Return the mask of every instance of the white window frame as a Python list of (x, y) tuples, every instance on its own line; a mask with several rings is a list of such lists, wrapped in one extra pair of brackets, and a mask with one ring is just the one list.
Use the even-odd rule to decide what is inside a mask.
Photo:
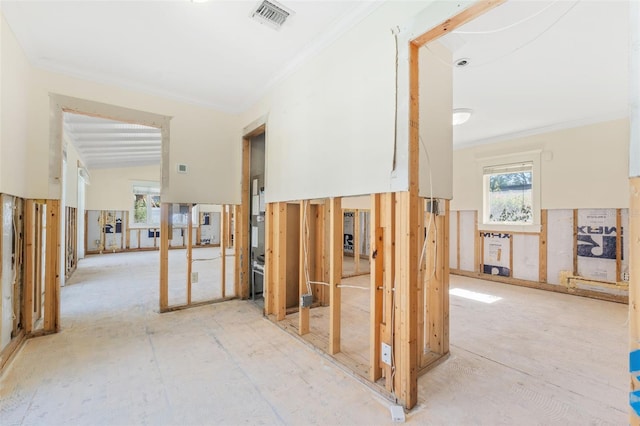
[(137, 181), (132, 183), (132, 201), (130, 213), (129, 228), (145, 228), (160, 227), (160, 221), (156, 222), (149, 222), (149, 218), (152, 217), (150, 200), (147, 201), (147, 222), (135, 222), (135, 198), (136, 194), (142, 194), (148, 197), (155, 196), (160, 196), (160, 186), (159, 182), (151, 182), (147, 181), (141, 182)]
[[(484, 231), (511, 232), (539, 233), (541, 228), (540, 223), (541, 196), (540, 195), (541, 180), (540, 167), (540, 159), (542, 150), (535, 150), (525, 152), (496, 155), (478, 158), (478, 177), (482, 184), (480, 193), (482, 210), (479, 213), (478, 229)], [(485, 170), (498, 168), (501, 166), (515, 164), (525, 164), (531, 162), (532, 182), (532, 206), (533, 220), (531, 224), (515, 223), (506, 223), (502, 224), (489, 221), (489, 193), (488, 174), (485, 174)]]

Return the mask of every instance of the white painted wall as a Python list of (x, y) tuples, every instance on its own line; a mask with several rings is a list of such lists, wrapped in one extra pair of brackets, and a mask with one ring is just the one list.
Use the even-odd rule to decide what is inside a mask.
[(142, 167), (130, 167), (115, 169), (95, 169), (91, 171), (90, 185), (86, 187), (86, 197), (85, 206), (86, 210), (120, 210), (131, 211), (133, 207), (133, 194), (132, 189), (133, 181), (143, 181), (160, 182), (160, 170), (159, 166), (146, 166)]
[(451, 206), (451, 210), (482, 210), (482, 186), (481, 171), (477, 159), (488, 153), (495, 154), (514, 154), (535, 149), (542, 149), (541, 172), (541, 209), (606, 208), (628, 208), (628, 168), (627, 164), (629, 141), (629, 120), (622, 119), (532, 136), (508, 141), (456, 150), (453, 154), (453, 182), (454, 198)]
[(419, 94), (420, 108), (419, 115), (420, 119), (419, 170), (419, 195), (425, 197), (451, 199), (453, 195), (452, 182), (452, 158), (453, 132), (451, 114), (453, 107), (453, 74), (451, 65), (452, 57), (451, 52), (439, 42), (432, 42), (419, 50)]
[[(405, 110), (408, 103), (408, 57), (403, 50), (398, 60), (401, 67), (397, 82), (395, 72), (397, 49), (392, 29), (400, 27), (401, 50), (408, 46), (408, 38), (417, 25), (421, 29), (413, 35), (427, 31), (461, 9), (466, 2), (399, 2), (387, 2), (319, 54), (278, 84), (256, 105), (242, 115), (242, 125), (248, 125), (266, 114), (266, 197), (268, 202), (388, 192), (396, 189), (407, 190), (406, 170), (408, 146), (407, 119), (403, 116), (398, 125), (400, 136), (396, 139), (396, 102)], [(397, 175), (392, 175), (395, 146), (401, 155), (396, 156)]]
[(0, 193), (6, 193), (22, 197), (26, 196), (28, 187), (26, 176), (28, 128), (32, 124), (28, 118), (28, 104), (29, 82), (31, 75), (31, 69), (23, 53), (3, 16), (0, 13)]

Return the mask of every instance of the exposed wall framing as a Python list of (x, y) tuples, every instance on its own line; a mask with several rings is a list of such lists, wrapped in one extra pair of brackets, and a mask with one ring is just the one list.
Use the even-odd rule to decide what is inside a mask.
[[(469, 256), (468, 247), (458, 245), (456, 255), (461, 260), (451, 261), (452, 273), (512, 284), (625, 303), (629, 286), (628, 279), (628, 262), (624, 254), (629, 243), (624, 237), (629, 231), (626, 227), (628, 214), (626, 209), (577, 209), (573, 210), (541, 210), (541, 232), (533, 233), (510, 232), (500, 233), (482, 232), (476, 227), (473, 231), (475, 238), (475, 251), (480, 253), (478, 270), (469, 270), (464, 258)], [(508, 243), (503, 254), (503, 264), (487, 264), (494, 252), (487, 252), (487, 238), (504, 238)], [(470, 229), (459, 225), (472, 216), (478, 217), (476, 211), (459, 211), (453, 213), (461, 219), (451, 225), (459, 240), (470, 241)], [(606, 272), (610, 279), (603, 278)], [(591, 257), (590, 246), (593, 252)]]
[[(173, 311), (237, 298), (237, 294), (235, 284), (233, 293), (230, 297), (228, 291), (227, 257), (234, 254), (228, 248), (230, 244), (228, 228), (230, 222), (228, 217), (233, 211), (237, 212), (237, 208), (226, 205), (222, 205), (219, 225), (220, 229), (220, 243), (214, 246), (221, 248), (218, 256), (210, 258), (194, 257), (194, 249), (198, 249), (194, 242), (196, 233), (193, 224), (193, 204), (181, 205), (181, 211), (184, 211), (187, 223), (178, 229), (184, 228), (186, 232), (182, 234), (185, 241), (184, 247), (186, 254), (186, 266), (183, 278), (185, 292), (183, 302), (179, 303), (170, 301), (170, 259), (169, 252), (171, 248), (183, 248), (181, 246), (171, 247), (170, 235), (174, 235), (175, 228), (172, 223), (172, 213), (176, 207), (170, 203), (161, 203), (161, 220), (159, 236), (160, 252), (160, 312)], [(199, 300), (194, 300), (193, 289), (199, 272), (194, 269), (195, 262), (216, 262), (220, 261), (218, 282), (220, 287), (220, 297), (214, 296)], [(203, 272), (209, 271), (215, 265), (210, 263), (208, 268), (204, 268)], [(172, 279), (176, 279), (172, 273)], [(211, 285), (217, 285), (215, 281)]]

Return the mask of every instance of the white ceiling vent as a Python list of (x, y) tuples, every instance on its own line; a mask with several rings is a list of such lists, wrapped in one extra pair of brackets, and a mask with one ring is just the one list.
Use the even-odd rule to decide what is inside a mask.
[(291, 10), (274, 1), (264, 0), (258, 4), (250, 16), (262, 23), (270, 26), (275, 29), (280, 29), (288, 17), (294, 13)]

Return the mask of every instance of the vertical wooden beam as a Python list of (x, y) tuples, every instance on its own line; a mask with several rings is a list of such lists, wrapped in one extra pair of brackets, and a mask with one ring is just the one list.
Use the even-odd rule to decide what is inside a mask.
[(449, 231), (450, 221), (450, 201), (445, 199), (445, 214), (442, 219), (444, 232), (441, 233), (441, 239), (440, 244), (442, 256), (442, 300), (443, 312), (441, 330), (442, 328), (442, 353), (445, 354), (449, 352), (450, 346), (450, 319), (449, 310), (450, 306), (449, 297), (450, 257), (450, 235)]
[[(310, 242), (309, 234), (307, 233), (309, 217), (309, 201), (300, 201), (300, 233), (299, 256), (299, 293), (301, 297), (309, 292), (308, 290), (307, 275), (310, 268), (309, 248)], [(309, 333), (309, 314), (310, 308), (300, 306), (298, 319), (299, 321), (299, 334), (302, 335)]]
[(171, 203), (161, 203), (160, 244), (160, 297), (159, 304), (160, 312), (166, 311), (168, 307), (168, 262), (169, 264), (168, 252), (169, 248), (170, 214)]
[(513, 264), (514, 254), (513, 245), (514, 235), (510, 233), (509, 238), (509, 244), (510, 248), (509, 253), (510, 253), (509, 262), (509, 277), (513, 277)]
[(34, 260), (35, 236), (36, 231), (35, 226), (35, 208), (33, 200), (28, 199), (25, 201), (24, 214), (24, 236), (25, 252), (24, 275), (24, 303), (23, 308), (25, 324), (24, 325), (25, 334), (29, 335), (33, 329), (34, 295), (34, 284), (35, 264)]
[(231, 206), (228, 206), (228, 211), (226, 215), (226, 236), (227, 248), (231, 248), (232, 246), (232, 225), (231, 227), (232, 221), (232, 211)]
[(34, 313), (36, 314), (34, 320), (39, 320), (42, 316), (42, 299), (44, 282), (43, 284), (43, 244), (42, 244), (44, 228), (43, 227), (44, 205), (40, 203), (35, 203), (35, 223), (36, 235), (35, 248), (34, 299)]
[(274, 244), (275, 263), (274, 290), (274, 304), (276, 319), (278, 322), (286, 318), (286, 285), (287, 281), (286, 276), (287, 244), (286, 232), (287, 222), (287, 202), (278, 202), (276, 205), (274, 225), (275, 225)]
[(265, 267), (263, 281), (263, 295), (265, 302), (265, 307), (264, 314), (269, 315), (274, 313), (274, 287), (275, 269), (274, 260), (275, 256), (274, 251), (274, 204), (269, 202), (266, 206), (265, 219)]
[(370, 234), (370, 284), (371, 288), (370, 301), (370, 355), (369, 378), (373, 383), (382, 377), (381, 358), (381, 325), (383, 321), (383, 278), (384, 252), (383, 229), (381, 225), (381, 194), (373, 194), (371, 197), (371, 204), (369, 228)]
[[(240, 296), (240, 278), (239, 274), (240, 268), (239, 256), (239, 252), (241, 245), (239, 241), (240, 237), (240, 233), (239, 231), (240, 227), (239, 223), (242, 219), (242, 210), (241, 206), (234, 205), (234, 238), (233, 236), (234, 244), (234, 293), (236, 296)], [(265, 225), (268, 226), (267, 222)]]
[(418, 258), (417, 295), (417, 330), (418, 365), (421, 365), (425, 354), (422, 349), (425, 347), (425, 342), (429, 342), (425, 332), (428, 328), (428, 318), (425, 314), (425, 308), (427, 305), (426, 296), (428, 289), (427, 281), (428, 277), (426, 272), (430, 270), (427, 266), (427, 253), (423, 253), (423, 248), (428, 240), (426, 234), (426, 230), (428, 226), (427, 213), (427, 209), (430, 199), (424, 198), (419, 198), (419, 206), (417, 239), (417, 252), (420, 257)]
[(193, 264), (192, 257), (192, 232), (193, 228), (192, 213), (192, 205), (190, 202), (188, 206), (187, 229), (187, 245), (186, 249), (187, 271), (187, 305), (191, 305), (192, 295), (192, 268)]
[(237, 261), (237, 273), (239, 281), (240, 293), (240, 298), (245, 299), (249, 297), (249, 291), (250, 255), (249, 239), (251, 210), (250, 211), (251, 188), (250, 163), (251, 144), (249, 138), (243, 138), (242, 165), (242, 200), (241, 211), (236, 219), (236, 226), (239, 230), (236, 253)]
[(548, 211), (544, 208), (541, 212), (541, 228), (539, 236), (539, 282), (546, 283), (547, 281), (547, 231)]
[(341, 351), (340, 347), (341, 333), (341, 290), (339, 286), (342, 277), (343, 233), (343, 215), (341, 205), (341, 198), (337, 197), (330, 198), (330, 209), (329, 213), (330, 221), (329, 249), (330, 291), (330, 311), (329, 354), (335, 354)]
[(460, 218), (461, 214), (460, 210), (456, 211), (456, 263), (456, 269), (461, 269), (460, 262), (460, 239), (461, 241), (460, 233)]
[(60, 242), (60, 200), (47, 200), (46, 248), (45, 263), (46, 263), (45, 276), (45, 306), (44, 331), (57, 332), (59, 328), (60, 296), (60, 284), (59, 280), (60, 268), (59, 256), (61, 251)]
[[(630, 193), (629, 216), (629, 233), (627, 238), (629, 242), (629, 317), (630, 324), (629, 329), (629, 347), (630, 351), (629, 366), (629, 370), (631, 374), (630, 401), (636, 400), (638, 396), (637, 394), (640, 390), (640, 382), (638, 379), (638, 373), (640, 357), (640, 177), (634, 177), (629, 179)], [(640, 424), (640, 420), (637, 414), (637, 402), (636, 405), (632, 405), (630, 412), (630, 424), (635, 425)]]
[[(384, 325), (381, 329), (380, 341), (393, 347), (394, 343), (395, 323), (394, 325), (395, 309), (394, 297), (395, 289), (395, 261), (396, 257), (395, 246), (395, 228), (396, 224), (395, 209), (395, 193), (386, 193), (381, 195), (381, 223), (383, 230), (383, 255), (382, 259), (383, 265), (383, 317)], [(387, 391), (392, 392), (394, 388), (393, 375), (393, 369), (391, 365), (380, 363), (385, 379), (385, 387)]]
[(196, 229), (196, 240), (195, 244), (198, 246), (202, 245), (201, 244), (201, 232), (203, 221), (204, 212), (199, 212), (198, 217), (198, 225)]
[(621, 282), (622, 278), (621, 274), (622, 270), (622, 222), (621, 209), (616, 209), (616, 282)]
[(123, 221), (121, 231), (125, 232), (125, 249), (128, 250), (130, 249), (130, 237), (129, 216), (129, 212), (125, 210), (125, 217)]
[[(326, 255), (326, 241), (325, 237), (326, 211), (325, 204), (315, 205), (315, 210), (314, 243), (314, 259), (314, 280), (320, 282), (328, 282), (326, 274), (326, 265), (328, 258)], [(328, 294), (327, 290), (327, 286), (321, 285), (316, 285), (313, 287), (315, 299), (322, 306), (327, 306), (328, 302), (325, 298), (325, 294)]]
[(479, 231), (478, 220), (478, 212), (474, 211), (474, 264), (474, 272), (482, 272), (483, 270), (482, 266), (483, 262), (483, 240), (481, 239), (481, 235)]
[(354, 213), (354, 220), (353, 224), (354, 228), (354, 251), (353, 249), (354, 261), (355, 273), (357, 276), (360, 272), (360, 238), (361, 240), (360, 231), (360, 210), (355, 208)]
[(576, 276), (578, 275), (578, 257), (577, 253), (578, 243), (578, 210), (574, 208), (573, 213), (573, 275)]
[(221, 268), (221, 297), (224, 298), (226, 297), (226, 258), (227, 236), (227, 206), (222, 204), (221, 217), (220, 244)]

